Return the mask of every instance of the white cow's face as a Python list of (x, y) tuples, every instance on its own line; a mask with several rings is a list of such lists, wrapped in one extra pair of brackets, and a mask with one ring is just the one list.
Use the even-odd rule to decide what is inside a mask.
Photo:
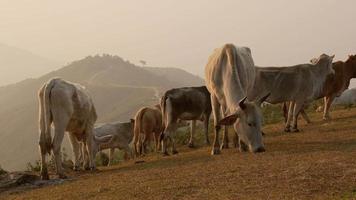
[(242, 99), (239, 103), (239, 106), (236, 112), (232, 115), (226, 117), (219, 122), (219, 125), (233, 125), (235, 130), (239, 137), (240, 143), (241, 145), (241, 142), (245, 144), (250, 152), (264, 152), (265, 150), (262, 138), (262, 133), (261, 129), (262, 123), (262, 116), (260, 108), (261, 103), (268, 98), (269, 94), (255, 102), (245, 102), (246, 98)]
[(264, 145), (262, 139), (261, 125), (262, 123), (262, 115), (259, 106), (252, 102), (250, 103), (245, 103), (245, 108), (243, 109), (238, 109), (237, 113), (238, 115), (239, 116), (234, 124), (234, 128), (238, 135), (240, 140), (246, 145), (247, 145), (249, 151), (252, 152), (262, 152), (266, 149), (264, 149)]

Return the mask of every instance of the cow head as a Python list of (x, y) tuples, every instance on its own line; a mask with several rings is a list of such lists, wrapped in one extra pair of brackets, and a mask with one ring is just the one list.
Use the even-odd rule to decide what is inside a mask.
[(270, 94), (269, 94), (254, 102), (248, 102), (245, 97), (240, 101), (236, 112), (231, 115), (226, 117), (219, 122), (218, 125), (234, 125), (234, 128), (239, 137), (240, 142), (246, 144), (250, 152), (261, 152), (265, 151), (264, 146), (262, 139), (262, 133), (261, 129), (262, 121), (262, 116), (260, 107), (261, 103), (267, 99)]
[(321, 65), (323, 67), (322, 70), (326, 70), (328, 76), (329, 75), (335, 74), (335, 70), (333, 68), (332, 62), (335, 55), (329, 56), (327, 54), (323, 54), (316, 58), (312, 58), (310, 62), (315, 65)]
[(112, 135), (107, 135), (103, 136), (95, 136), (93, 137), (94, 141), (92, 145), (92, 150), (94, 153), (95, 156), (100, 150), (100, 146), (106, 143), (108, 143), (112, 140), (114, 136)]

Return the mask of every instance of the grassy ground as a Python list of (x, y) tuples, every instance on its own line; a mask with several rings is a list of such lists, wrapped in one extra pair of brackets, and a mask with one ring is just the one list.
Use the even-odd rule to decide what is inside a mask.
[(313, 124), (307, 125), (300, 123), (301, 132), (286, 134), (282, 132), (283, 128), (283, 123), (269, 124), (264, 127), (266, 152), (261, 154), (241, 153), (234, 149), (223, 150), (221, 155), (215, 156), (210, 156), (210, 147), (204, 146), (194, 149), (180, 147), (178, 155), (163, 157), (153, 154), (144, 158), (145, 162), (140, 164), (130, 161), (111, 167), (101, 167), (99, 172), (91, 173), (82, 172), (70, 175), (74, 178), (61, 185), (49, 186), (17, 193), (8, 193), (0, 194), (0, 199), (131, 199), (283, 199), (356, 199), (356, 108), (333, 111), (332, 115), (334, 120), (328, 123), (321, 122), (321, 114), (317, 113), (311, 114)]

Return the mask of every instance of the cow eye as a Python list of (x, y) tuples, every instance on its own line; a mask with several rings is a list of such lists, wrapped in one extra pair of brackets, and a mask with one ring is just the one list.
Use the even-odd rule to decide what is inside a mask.
[(248, 123), (248, 127), (249, 125), (251, 128), (252, 124), (253, 123)]

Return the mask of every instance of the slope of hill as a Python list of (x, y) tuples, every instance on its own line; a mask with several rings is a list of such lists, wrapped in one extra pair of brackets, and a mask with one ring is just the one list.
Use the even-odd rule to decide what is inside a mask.
[(175, 83), (186, 83), (185, 87), (186, 86), (197, 86), (204, 85), (204, 81), (200, 78), (199, 77), (186, 72), (186, 71), (183, 70), (178, 68), (170, 68), (152, 67), (145, 67), (145, 69), (159, 76), (164, 77)]
[(34, 54), (28, 51), (14, 47), (3, 44), (0, 43), (0, 85), (3, 85), (17, 82), (22, 80), (26, 78), (37, 77), (41, 74), (47, 73), (60, 66), (60, 63)]
[(70, 174), (74, 180), (68, 181), (61, 185), (49, 186), (34, 190), (3, 195), (3, 199), (147, 199), (355, 199), (356, 163), (356, 136), (355, 132), (356, 116), (356, 108), (332, 111), (333, 121), (326, 123), (322, 121), (322, 113), (314, 113), (310, 115), (313, 123), (308, 125), (301, 123), (301, 132), (285, 134), (283, 130), (283, 123), (271, 124), (264, 127), (266, 152), (257, 154), (239, 152), (233, 148), (223, 150), (221, 155), (213, 156), (209, 154), (211, 147), (201, 147), (197, 149), (190, 149), (179, 146), (180, 153), (174, 156), (164, 157), (153, 154), (144, 157), (145, 162), (136, 165), (134, 161), (128, 161), (112, 167), (104, 167), (95, 173), (79, 172)]
[[(8, 170), (14, 170), (23, 169), (27, 162), (38, 159), (38, 149), (37, 145), (38, 135), (38, 112), (37, 91), (41, 85), (52, 77), (61, 77), (67, 80), (80, 83), (86, 86), (91, 94), (99, 116), (98, 122), (117, 121), (125, 121), (134, 116), (135, 112), (142, 106), (156, 104), (161, 93), (168, 88), (189, 85), (189, 82), (174, 82), (163, 76), (159, 76), (144, 69), (136, 66), (116, 56), (102, 55), (104, 56), (90, 56), (82, 60), (76, 61), (58, 70), (49, 73), (36, 79), (30, 79), (11, 85), (0, 87), (0, 129), (0, 165)], [(68, 150), (68, 143), (65, 144)]]

